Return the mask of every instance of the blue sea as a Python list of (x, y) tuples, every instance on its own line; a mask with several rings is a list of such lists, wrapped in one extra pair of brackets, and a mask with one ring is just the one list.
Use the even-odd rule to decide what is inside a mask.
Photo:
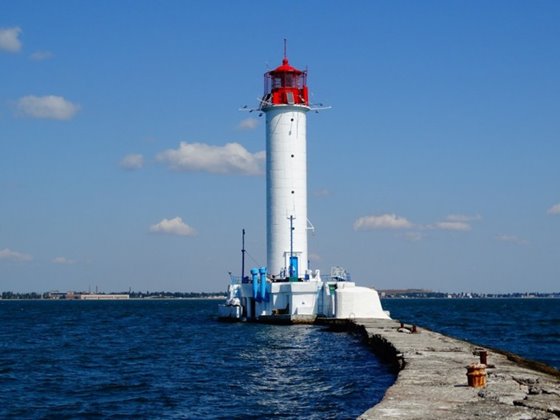
[[(391, 367), (380, 361), (357, 338), (345, 333), (334, 333), (317, 326), (272, 326), (248, 323), (224, 324), (215, 320), (217, 300), (156, 300), (151, 301), (0, 301), (0, 418), (229, 418), (354, 418), (381, 399), (385, 391), (395, 380)], [(424, 300), (403, 299), (382, 301), (393, 317), (485, 345), (502, 348), (560, 367), (560, 301), (542, 299), (456, 300), (434, 299)]]
[(73, 418), (77, 417), (156, 418), (317, 418), (354, 418), (379, 400), (395, 378), (389, 366), (381, 362), (356, 338), (344, 333), (333, 333), (316, 326), (273, 326), (248, 323), (226, 324), (216, 321), (217, 301), (199, 300), (168, 300), (164, 301), (0, 301), (0, 418)]

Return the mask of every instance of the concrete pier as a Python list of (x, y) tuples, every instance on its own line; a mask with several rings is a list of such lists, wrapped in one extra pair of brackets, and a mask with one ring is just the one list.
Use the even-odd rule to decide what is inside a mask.
[(400, 419), (471, 419), (476, 418), (499, 419), (555, 419), (560, 417), (560, 372), (546, 365), (525, 360), (521, 357), (504, 352), (487, 348), (486, 387), (474, 388), (467, 385), (467, 365), (480, 362), (477, 353), (479, 346), (418, 327), (417, 332), (412, 333), (412, 326), (408, 325), (402, 328), (400, 322), (392, 320), (355, 320), (346, 324), (335, 324), (333, 328), (348, 329), (361, 334), (376, 353), (394, 364), (399, 371), (396, 382), (387, 391), (382, 401), (362, 414), (359, 419), (395, 418)]

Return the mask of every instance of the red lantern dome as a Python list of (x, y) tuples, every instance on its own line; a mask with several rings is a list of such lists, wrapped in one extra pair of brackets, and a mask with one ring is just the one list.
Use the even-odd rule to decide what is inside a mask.
[(262, 99), (261, 108), (265, 108), (278, 105), (298, 105), (309, 106), (308, 93), (308, 89), (306, 83), (307, 75), (307, 71), (301, 71), (291, 66), (288, 61), (287, 57), (284, 57), (282, 64), (275, 69), (264, 74), (264, 94)]

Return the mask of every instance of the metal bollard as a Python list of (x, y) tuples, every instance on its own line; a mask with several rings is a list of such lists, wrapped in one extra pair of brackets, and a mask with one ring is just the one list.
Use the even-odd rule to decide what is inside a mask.
[(487, 352), (486, 350), (482, 350), (479, 352), (480, 362), (482, 364), (487, 365)]
[(486, 365), (479, 363), (474, 363), (467, 366), (467, 370), (468, 386), (476, 388), (481, 388), (486, 386), (486, 380), (487, 376), (486, 371)]

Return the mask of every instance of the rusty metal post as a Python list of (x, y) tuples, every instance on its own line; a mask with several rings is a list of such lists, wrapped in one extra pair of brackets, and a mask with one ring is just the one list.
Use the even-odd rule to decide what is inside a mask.
[(486, 371), (486, 364), (474, 363), (467, 366), (467, 371), (468, 385), (475, 388), (482, 388), (486, 386), (486, 380), (487, 376)]
[(480, 362), (482, 364), (487, 365), (487, 352), (486, 350), (482, 350), (479, 352)]

